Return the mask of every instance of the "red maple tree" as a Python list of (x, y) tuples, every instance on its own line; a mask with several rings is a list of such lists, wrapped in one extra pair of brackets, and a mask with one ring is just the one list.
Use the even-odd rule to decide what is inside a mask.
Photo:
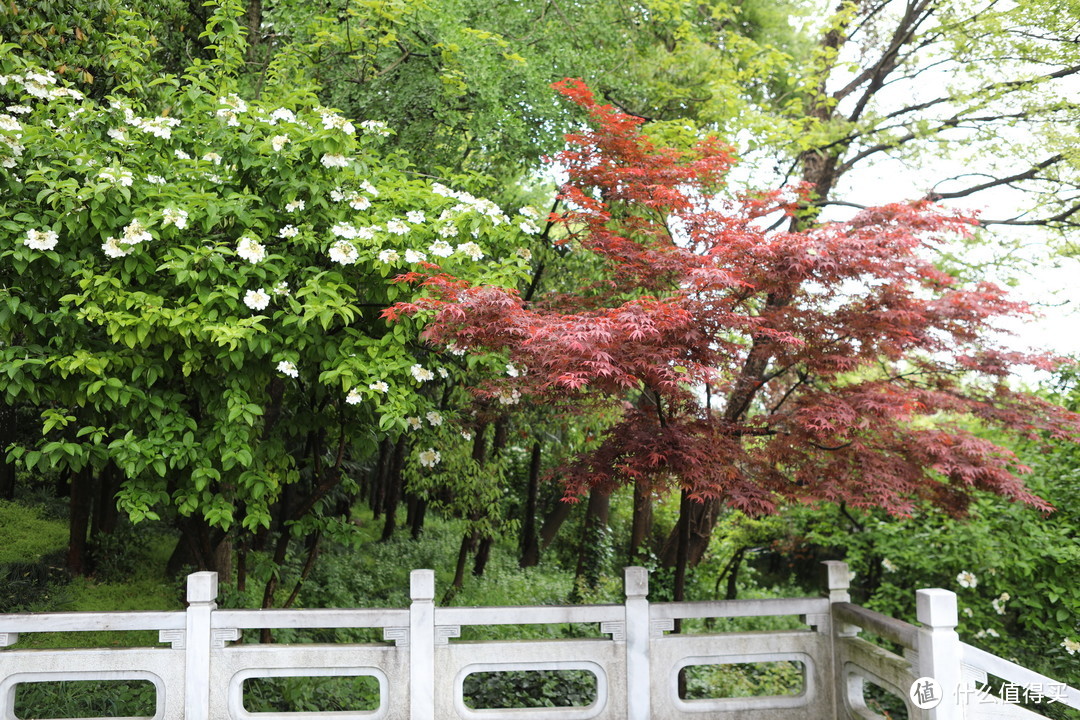
[[(431, 343), (503, 350), (528, 373), (513, 381), (518, 392), (550, 399), (619, 403), (625, 409), (601, 446), (567, 472), (569, 494), (626, 484), (681, 488), (685, 499), (702, 507), (726, 505), (754, 513), (773, 512), (780, 500), (841, 502), (905, 515), (922, 499), (961, 513), (978, 489), (1047, 509), (1047, 504), (1027, 491), (1018, 476), (1026, 470), (1011, 451), (972, 433), (975, 422), (1025, 436), (1080, 438), (1080, 416), (1007, 386), (1010, 370), (1021, 363), (1051, 369), (1053, 357), (1004, 351), (986, 339), (996, 319), (1030, 313), (990, 282), (964, 288), (926, 259), (932, 245), (971, 228), (971, 220), (925, 203), (892, 204), (863, 211), (851, 220), (808, 227), (798, 216), (808, 203), (800, 189), (741, 196), (724, 191), (722, 179), (732, 164), (731, 150), (712, 138), (685, 152), (655, 147), (641, 131), (642, 120), (597, 102), (582, 81), (565, 80), (554, 87), (589, 113), (592, 129), (568, 136), (568, 148), (557, 157), (571, 178), (559, 194), (568, 210), (554, 216), (573, 245), (602, 259), (605, 275), (574, 295), (549, 295), (527, 302), (512, 290), (467, 286), (439, 275), (423, 278), (432, 296), (419, 304), (394, 306), (386, 315), (435, 310), (425, 336)], [(712, 526), (699, 507), (697, 521), (704, 538)], [(684, 551), (693, 563), (705, 546)]]

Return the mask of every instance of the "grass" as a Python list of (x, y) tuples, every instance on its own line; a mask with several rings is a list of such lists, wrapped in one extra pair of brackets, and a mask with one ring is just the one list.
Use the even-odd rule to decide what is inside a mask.
[(68, 530), (65, 522), (45, 517), (40, 508), (27, 506), (13, 502), (0, 500), (0, 566), (15, 563), (23, 564), (40, 562), (44, 556), (62, 549), (66, 547)]

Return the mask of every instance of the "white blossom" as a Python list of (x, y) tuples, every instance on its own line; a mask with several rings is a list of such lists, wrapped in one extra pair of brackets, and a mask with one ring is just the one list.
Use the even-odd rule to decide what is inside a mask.
[(416, 263), (426, 261), (426, 254), (414, 251), (408, 248), (405, 253), (405, 258), (406, 262), (411, 263)]
[(471, 241), (457, 246), (457, 251), (462, 253), (474, 261), (479, 261), (484, 257), (484, 253), (478, 244)]
[(184, 209), (170, 208), (165, 208), (162, 212), (162, 226), (174, 225), (179, 229), (183, 229), (187, 226), (188, 218), (188, 214)]
[(203, 155), (202, 159), (205, 161), (212, 162), (216, 165), (220, 165), (222, 158), (218, 153), (211, 152)]
[(967, 617), (973, 617), (974, 613), (972, 608), (970, 607), (964, 607), (962, 613)]
[(393, 218), (386, 222), (386, 230), (391, 233), (399, 235), (403, 235), (409, 232), (410, 228), (407, 224), (398, 218)]
[(1064, 648), (1069, 655), (1073, 655), (1079, 651), (1080, 651), (1080, 643), (1069, 638), (1065, 638), (1060, 645)]
[(345, 195), (341, 187), (337, 187), (329, 192), (331, 200), (335, 202), (340, 202), (345, 199)]
[[(282, 360), (277, 364), (277, 370), (283, 374), (293, 378), (297, 378), (299, 374), (296, 366), (292, 361)], [(267, 305), (269, 301), (267, 298)], [(262, 309), (261, 307), (256, 309)]]
[(244, 100), (234, 93), (233, 93), (225, 97), (219, 97), (218, 102), (220, 104), (225, 105), (234, 110), (241, 113), (246, 112), (248, 108)]
[(894, 572), (897, 570), (897, 566), (893, 562), (887, 558), (882, 560), (881, 564), (883, 568), (886, 572)]
[(446, 238), (452, 238), (458, 236), (458, 228), (452, 223), (446, 222), (448, 223), (443, 223), (438, 226), (437, 231), (440, 236)]
[(406, 219), (410, 222), (416, 224), (424, 223), (426, 220), (426, 216), (424, 212), (419, 210), (414, 210), (406, 212)]
[(289, 224), (282, 227), (278, 232), (278, 236), (282, 238), (291, 238), (296, 236), (299, 232), (298, 228), (293, 225)]
[(126, 187), (130, 187), (133, 183), (133, 174), (129, 171), (123, 169), (105, 168), (98, 172), (98, 177), (107, 181)]
[(540, 218), (540, 214), (538, 210), (531, 206), (522, 206), (518, 211), (519, 214), (528, 218), (534, 219), (535, 220)]
[(467, 441), (471, 441), (473, 438), (473, 432), (466, 430), (461, 432), (461, 437)]
[(495, 396), (502, 405), (514, 405), (520, 403), (520, 393), (515, 389), (503, 389)]
[(290, 143), (290, 138), (286, 135), (276, 135), (272, 137), (271, 142), (272, 149), (276, 152), (280, 152), (289, 141)]
[(351, 239), (357, 237), (357, 229), (349, 223), (336, 223), (330, 230), (332, 234), (338, 237), (342, 237)]
[(139, 118), (133, 115), (127, 117), (127, 122), (138, 129), (159, 138), (166, 139), (170, 139), (173, 128), (180, 125), (180, 119), (161, 116), (152, 118)]
[(355, 193), (350, 196), (349, 204), (351, 208), (358, 211), (362, 211), (368, 209), (371, 205), (371, 201), (365, 196), (358, 193)]
[(279, 296), (288, 296), (290, 292), (289, 286), (286, 281), (282, 280), (275, 284), (272, 291), (274, 295)]
[(360, 125), (364, 132), (370, 134), (376, 134), (384, 137), (390, 135), (390, 130), (387, 124), (383, 121), (371, 120), (367, 120), (360, 123)]
[(343, 265), (350, 265), (356, 262), (359, 257), (359, 253), (356, 248), (352, 244), (345, 240), (339, 240), (332, 245), (328, 253), (331, 260)]
[(245, 294), (243, 301), (247, 307), (253, 310), (258, 311), (264, 310), (269, 305), (271, 298), (269, 294), (268, 295), (262, 287), (256, 290), (248, 290)]
[(343, 116), (331, 112), (324, 109), (320, 111), (322, 124), (325, 129), (339, 129), (349, 135), (355, 134), (355, 127)]
[(529, 261), (532, 259), (532, 255), (531, 251), (527, 248), (521, 247), (516, 250), (515, 254), (527, 261)]
[(383, 381), (377, 381), (369, 384), (369, 389), (377, 392), (384, 393), (384, 394), (388, 392), (389, 388), (388, 384)]
[(440, 183), (433, 183), (431, 188), (432, 192), (438, 195), (445, 197), (454, 197), (454, 193), (451, 189), (444, 185)]
[(190, 155), (184, 151), (180, 149), (175, 149), (174, 154), (177, 158), (182, 160), (186, 160), (190, 159)]
[(114, 140), (118, 142), (127, 142), (128, 139), (126, 130), (122, 128), (114, 128), (107, 131), (107, 135)]
[(378, 260), (385, 264), (394, 264), (400, 261), (400, 255), (395, 250), (389, 249), (383, 249), (378, 255)]
[(28, 114), (32, 112), (32, 108), (24, 105), (11, 105), (6, 108), (10, 113), (17, 114)]
[(439, 463), (441, 459), (440, 454), (432, 448), (428, 448), (428, 449), (419, 453), (418, 458), (421, 465), (429, 468), (433, 467)]
[(356, 228), (356, 238), (361, 239), (370, 240), (374, 238), (375, 232), (379, 229), (378, 226), (372, 226), (370, 227)]
[(58, 233), (52, 230), (41, 230), (31, 229), (27, 231), (24, 242), (26, 246), (32, 249), (42, 251), (52, 250), (58, 244)]
[(422, 425), (420, 418), (416, 417), (407, 417), (405, 420), (411, 430), (417, 430), (421, 429)]
[(539, 227), (534, 223), (530, 220), (525, 220), (520, 223), (519, 226), (522, 231), (528, 234), (539, 234), (541, 231)]
[(286, 212), (290, 212), (301, 211), (305, 209), (305, 201), (301, 199), (300, 200), (296, 200), (286, 203), (285, 208)]
[(292, 110), (284, 108), (280, 108), (273, 111), (270, 115), (270, 124), (273, 125), (280, 121), (296, 122), (296, 117)]
[(128, 245), (135, 245), (144, 242), (150, 242), (153, 238), (143, 223), (137, 219), (133, 219), (123, 230), (123, 235), (120, 239), (121, 242)]
[(448, 378), (450, 372), (444, 367), (438, 367), (437, 371), (440, 377), (444, 379)]
[(165, 185), (166, 181), (164, 177), (158, 175), (150, 174), (145, 178), (148, 183), (160, 185)]
[(116, 237), (109, 236), (101, 247), (104, 254), (108, 257), (113, 259), (129, 255), (130, 249), (124, 247)]
[(347, 404), (354, 405), (359, 404), (362, 400), (362, 395), (356, 388), (352, 388), (348, 393), (345, 400)]
[(379, 192), (369, 181), (365, 180), (360, 183), (360, 188), (365, 192), (375, 197), (379, 196)]
[(505, 369), (508, 376), (514, 378), (518, 377), (520, 373), (518, 369), (515, 365), (511, 364), (507, 364)]
[(237, 255), (253, 264), (255, 264), (265, 259), (267, 253), (265, 247), (255, 239), (249, 236), (243, 236), (238, 242), (236, 251)]
[(336, 167), (348, 167), (348, 160), (344, 155), (327, 153), (322, 156), (321, 160), (321, 164), (327, 168)]
[(414, 378), (419, 382), (426, 382), (434, 379), (434, 374), (429, 370), (419, 364), (415, 364), (410, 368), (410, 372)]
[(426, 414), (427, 421), (433, 426), (439, 426), (443, 424), (443, 418), (441, 414), (435, 411), (431, 411)]
[(21, 124), (14, 116), (7, 114), (0, 114), (0, 130), (15, 133), (20, 133), (24, 130)]
[(977, 579), (975, 575), (967, 570), (962, 572), (957, 575), (957, 581), (961, 587), (968, 588), (975, 588), (977, 585)]
[(438, 257), (448, 257), (453, 254), (454, 250), (447, 242), (440, 240), (432, 244), (429, 248), (429, 252)]

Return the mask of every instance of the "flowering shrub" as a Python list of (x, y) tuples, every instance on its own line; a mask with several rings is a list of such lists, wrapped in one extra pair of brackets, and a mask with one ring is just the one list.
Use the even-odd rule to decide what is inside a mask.
[[(222, 0), (206, 30), (217, 57), (179, 77), (132, 78), (101, 100), (85, 97), (9, 45), (0, 45), (0, 206), (0, 321), (6, 402), (44, 407), (41, 442), (10, 450), (26, 469), (98, 470), (110, 464), (122, 471), (121, 505), (133, 519), (157, 518), (165, 507), (225, 531), (236, 523), (249, 530), (271, 526), (270, 509), (288, 484), (304, 488), (287, 508), (286, 523), (299, 522), (343, 482), (343, 461), (364, 458), (382, 438), (404, 433), (410, 416), (434, 417), (441, 386), (464, 359), (433, 353), (417, 340), (420, 323), (411, 319), (388, 326), (378, 313), (390, 303), (417, 299), (427, 291), (396, 280), (416, 270), (502, 286), (515, 284), (529, 265), (515, 250), (523, 241), (522, 216), (510, 217), (489, 201), (411, 176), (402, 160), (379, 149), (390, 129), (374, 118), (355, 123), (319, 103), (298, 72), (298, 58), (284, 51), (270, 67), (258, 97), (243, 94), (238, 76), (244, 54), (239, 1)], [(412, 458), (412, 464), (433, 468), (441, 456), (434, 447)], [(135, 59), (147, 48), (134, 42), (114, 49)]]

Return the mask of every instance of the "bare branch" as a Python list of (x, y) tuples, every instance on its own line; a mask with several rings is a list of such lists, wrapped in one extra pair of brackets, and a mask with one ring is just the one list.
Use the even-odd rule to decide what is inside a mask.
[(996, 178), (990, 181), (969, 187), (962, 190), (944, 193), (933, 191), (927, 194), (925, 199), (936, 202), (942, 200), (966, 197), (981, 191), (1015, 182), (1034, 178), (1039, 172), (1064, 160), (1064, 155), (1057, 154), (1033, 166), (1024, 172), (1001, 178)]

